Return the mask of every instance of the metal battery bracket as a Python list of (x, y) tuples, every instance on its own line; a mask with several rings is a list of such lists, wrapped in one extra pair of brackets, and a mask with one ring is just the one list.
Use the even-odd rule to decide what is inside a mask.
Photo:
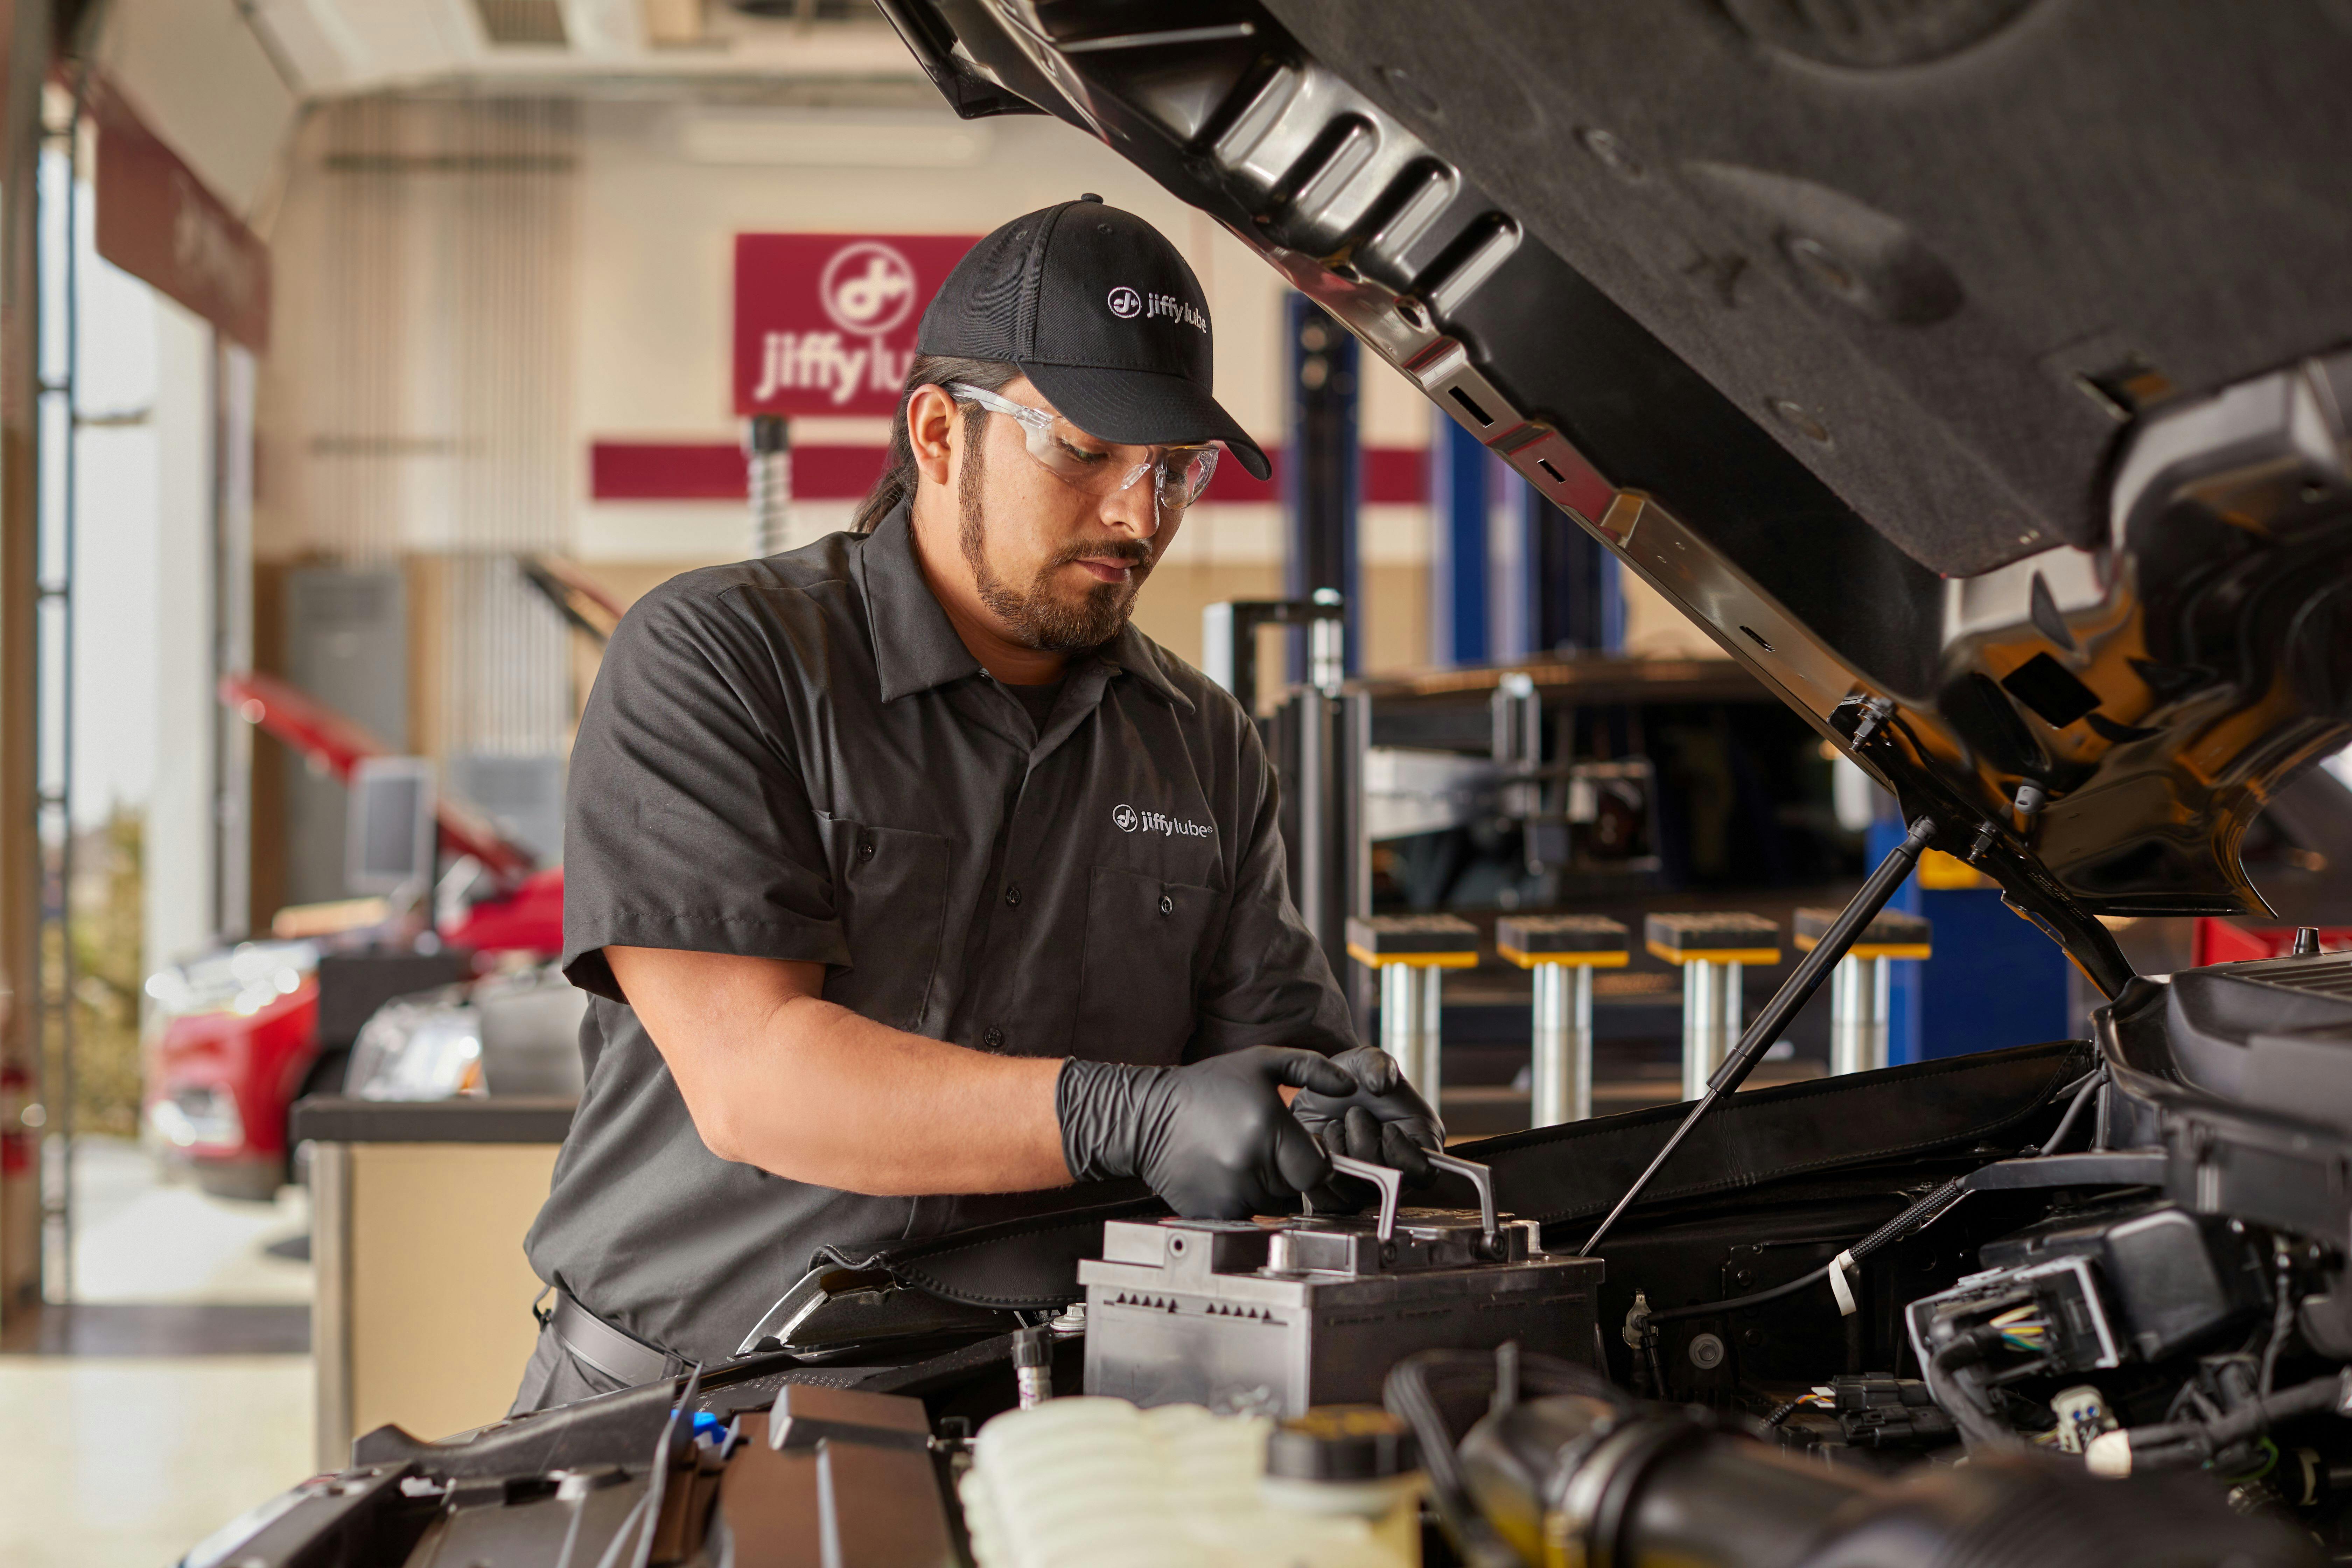
[[(1385, 1243), (1391, 1238), (1401, 1208), (1402, 1173), (1396, 1169), (1348, 1156), (1333, 1155), (1329, 1159), (1335, 1173), (1369, 1182), (1378, 1189), (1381, 1197), (1377, 1221), (1377, 1238)], [(1425, 1154), (1431, 1166), (1462, 1176), (1471, 1184), (1478, 1200), (1483, 1237), (1490, 1250), (1499, 1247), (1499, 1220), (1491, 1172), (1488, 1166), (1433, 1150)], [(1315, 1214), (1311, 1197), (1301, 1197), (1306, 1214)]]

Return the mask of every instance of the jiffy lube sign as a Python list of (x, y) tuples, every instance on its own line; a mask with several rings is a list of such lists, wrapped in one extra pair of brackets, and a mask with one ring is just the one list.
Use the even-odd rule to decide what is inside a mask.
[(886, 416), (891, 414), (914, 352), (918, 324), (933, 294), (977, 237), (925, 235), (740, 234), (736, 237), (733, 382), (737, 414)]

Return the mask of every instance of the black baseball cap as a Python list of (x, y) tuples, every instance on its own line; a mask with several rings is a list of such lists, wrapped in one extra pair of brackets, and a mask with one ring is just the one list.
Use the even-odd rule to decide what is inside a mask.
[(919, 353), (1012, 362), (1064, 417), (1101, 440), (1135, 445), (1183, 445), (1222, 440), (1255, 478), (1266, 479), (1271, 468), (1263, 451), (1213, 396), (1213, 340), (1206, 300), (1193, 272), (1169, 241), (1144, 220), (1089, 195), (1013, 219), (979, 241), (950, 273), (926, 310), (917, 336)]

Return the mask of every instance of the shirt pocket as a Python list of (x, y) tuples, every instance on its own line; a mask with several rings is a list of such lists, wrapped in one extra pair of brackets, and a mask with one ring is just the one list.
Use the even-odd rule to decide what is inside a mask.
[(1179, 1064), (1194, 1029), (1196, 989), (1208, 966), (1204, 942), (1220, 898), (1215, 890), (1109, 866), (1094, 867), (1089, 889), (1073, 1053), (1085, 1058), (1146, 1065)]
[(923, 1034), (943, 943), (950, 847), (943, 837), (912, 830), (867, 825), (839, 817), (819, 817), (831, 867), (835, 910), (851, 958), (851, 967), (829, 973), (824, 988), (824, 998), (889, 1026)]

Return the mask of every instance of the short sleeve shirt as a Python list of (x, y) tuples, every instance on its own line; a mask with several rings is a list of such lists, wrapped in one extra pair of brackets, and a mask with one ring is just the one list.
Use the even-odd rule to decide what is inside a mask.
[(537, 1271), (609, 1321), (690, 1360), (723, 1360), (826, 1244), (850, 1253), (1041, 1207), (1040, 1195), (886, 1197), (818, 1188), (715, 1157), (701, 1142), (669, 1073), (604, 960), (607, 943), (822, 963), (826, 998), (891, 1026), (983, 1051), (1167, 1065), (1265, 1043), (1336, 1051), (1354, 1043), (1344, 998), (1287, 894), (1275, 781), (1255, 727), (1230, 695), (1131, 627), (1073, 664), (1044, 722), (977, 664), (929, 589), (903, 505), (868, 535), (836, 534), (778, 557), (682, 574), (646, 595), (616, 629), (584, 712), (571, 759), (563, 971), (594, 997), (582, 1030), (587, 1086), (527, 1248)]

